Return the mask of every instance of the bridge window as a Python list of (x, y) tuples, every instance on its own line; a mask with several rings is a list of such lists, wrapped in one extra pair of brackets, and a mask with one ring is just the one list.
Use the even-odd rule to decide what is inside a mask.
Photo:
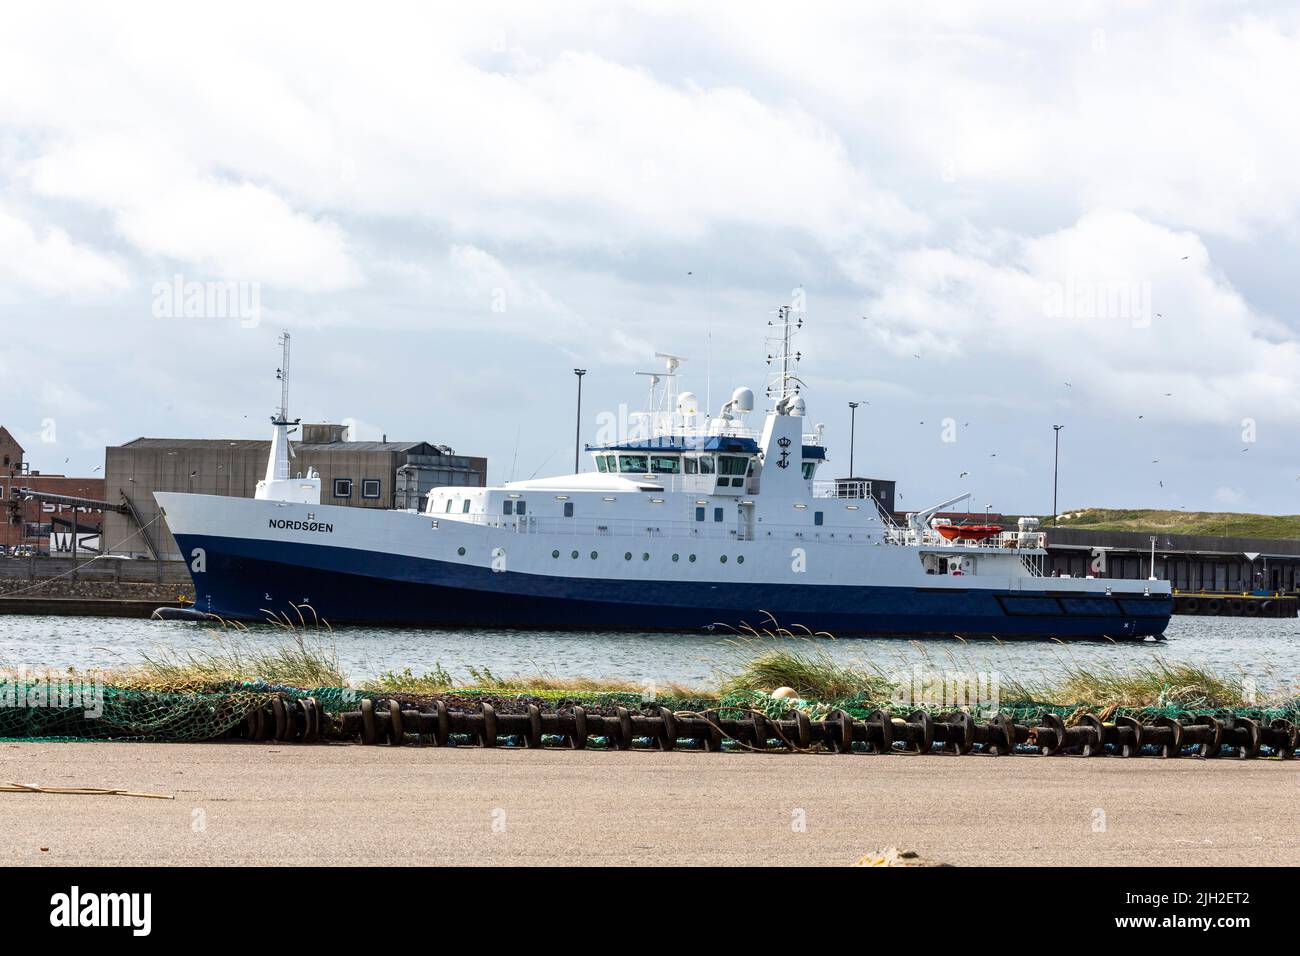
[(680, 467), (680, 459), (676, 456), (655, 456), (651, 458), (652, 472), (660, 474), (678, 474)]
[(683, 473), (690, 475), (698, 474), (699, 469), (699, 460), (692, 456), (687, 456), (683, 458)]
[(620, 473), (630, 473), (643, 474), (648, 472), (648, 460), (646, 455), (619, 455), (619, 469)]
[(462, 513), (469, 513), (471, 503), (469, 499), (467, 499), (463, 502)]
[(737, 476), (744, 476), (748, 467), (749, 459), (745, 457), (731, 456), (720, 456), (718, 463), (718, 472), (720, 475)]
[(595, 462), (599, 473), (607, 473), (609, 469), (608, 464), (607, 456), (603, 455), (595, 455)]
[(713, 456), (709, 455), (699, 457), (699, 473), (711, 475), (715, 473), (715, 460)]
[(453, 501), (449, 498), (446, 503), (445, 513), (451, 513)]

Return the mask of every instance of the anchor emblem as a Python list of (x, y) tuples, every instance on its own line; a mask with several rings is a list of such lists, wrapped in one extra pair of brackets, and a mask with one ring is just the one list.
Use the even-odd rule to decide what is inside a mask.
[(777, 444), (782, 448), (779, 459), (777, 463), (778, 467), (785, 469), (789, 467), (789, 452), (787, 450), (792, 443), (790, 439), (786, 437), (778, 438)]

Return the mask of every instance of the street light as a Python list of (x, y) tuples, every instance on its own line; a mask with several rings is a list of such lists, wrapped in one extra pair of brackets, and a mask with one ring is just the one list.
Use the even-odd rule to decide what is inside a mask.
[(1059, 470), (1059, 432), (1065, 426), (1058, 424), (1053, 425), (1055, 437), (1054, 477), (1053, 484), (1053, 527), (1056, 527), (1058, 510), (1057, 501), (1057, 494)]
[(856, 408), (860, 406), (860, 402), (850, 401), (848, 404), (851, 410), (851, 437), (849, 478), (855, 478), (854, 462), (855, 438), (856, 429), (855, 424)]
[(581, 434), (582, 377), (586, 374), (586, 370), (575, 368), (574, 373), (577, 378), (577, 410), (575, 436), (575, 474), (580, 474)]

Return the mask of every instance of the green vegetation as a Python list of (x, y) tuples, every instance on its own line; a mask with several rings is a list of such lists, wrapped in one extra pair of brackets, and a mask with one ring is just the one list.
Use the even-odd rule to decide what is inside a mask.
[(216, 636), (213, 649), (207, 651), (179, 653), (165, 647), (145, 655), (141, 667), (104, 674), (105, 679), (120, 687), (140, 690), (199, 691), (232, 682), (261, 682), (298, 688), (347, 687), (349, 682), (339, 665), (333, 644), (298, 633), (293, 633), (270, 649), (245, 646), (237, 637)]
[[(1104, 509), (1090, 508), (1066, 513), (1058, 519), (1058, 527), (1102, 531), (1128, 531), (1142, 533), (1202, 535), (1275, 539), (1300, 537), (1300, 515), (1275, 516), (1224, 512), (1195, 512), (1146, 509)], [(1050, 529), (1050, 516), (1043, 521)]]
[(721, 695), (740, 692), (764, 691), (769, 693), (780, 687), (789, 687), (805, 700), (830, 702), (855, 697), (882, 702), (888, 701), (895, 684), (878, 666), (864, 663), (854, 666), (837, 661), (811, 641), (798, 641), (794, 649), (789, 646), (790, 641), (776, 642), (748, 639), (739, 643), (750, 653), (742, 667), (734, 673), (721, 675), (720, 690)]
[[(614, 677), (562, 677), (551, 674), (497, 675), (487, 668), (469, 668), (463, 677), (436, 665), (432, 672), (387, 671), (357, 688), (369, 693), (524, 695), (555, 700), (614, 694), (642, 698), (715, 702), (790, 688), (805, 701), (857, 710), (890, 705), (902, 684), (911, 683), (911, 667), (919, 662), (926, 673), (995, 671), (995, 667), (958, 658), (951, 649), (941, 649), (939, 662), (928, 658), (933, 645), (924, 646), (921, 662), (900, 659), (890, 667), (877, 661), (844, 662), (829, 655), (820, 640), (793, 637), (737, 638), (740, 659), (735, 666), (719, 673), (712, 687), (652, 684)], [(1145, 656), (1127, 668), (1087, 666), (1072, 661), (1062, 663), (1055, 678), (1031, 680), (999, 673), (999, 696), (1004, 704), (1093, 709), (1163, 707), (1207, 709), (1279, 705), (1296, 699), (1298, 688), (1278, 686), (1266, 692), (1241, 675)], [(110, 687), (165, 692), (211, 692), (228, 690), (232, 684), (259, 683), (305, 689), (357, 687), (341, 669), (332, 642), (295, 631), (270, 648), (248, 646), (236, 635), (218, 634), (212, 649), (201, 653), (160, 650), (146, 656), (142, 664), (129, 669), (98, 672), (97, 676)]]

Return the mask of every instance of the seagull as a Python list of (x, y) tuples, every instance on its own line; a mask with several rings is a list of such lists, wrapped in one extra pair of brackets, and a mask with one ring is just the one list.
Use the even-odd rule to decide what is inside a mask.
[(1140, 420), (1144, 418), (1144, 415), (1140, 414), (1137, 416), (1138, 420)]
[(1153, 458), (1152, 463), (1159, 463), (1159, 459), (1154, 459)]
[(917, 353), (913, 353), (913, 357), (920, 360), (921, 356)]
[(964, 478), (968, 476), (969, 472), (965, 471), (964, 471), (960, 473), (959, 478)]
[(92, 470), (92, 472), (96, 472), (100, 470), (101, 466), (96, 465)]
[(1072, 384), (1067, 381), (1067, 382), (1064, 383), (1066, 387), (1070, 387), (1071, 388), (1073, 387)]
[(1163, 481), (1159, 481), (1159, 485), (1162, 489), (1163, 487)]
[(1186, 255), (1182, 257), (1182, 260), (1186, 260), (1190, 257)]

